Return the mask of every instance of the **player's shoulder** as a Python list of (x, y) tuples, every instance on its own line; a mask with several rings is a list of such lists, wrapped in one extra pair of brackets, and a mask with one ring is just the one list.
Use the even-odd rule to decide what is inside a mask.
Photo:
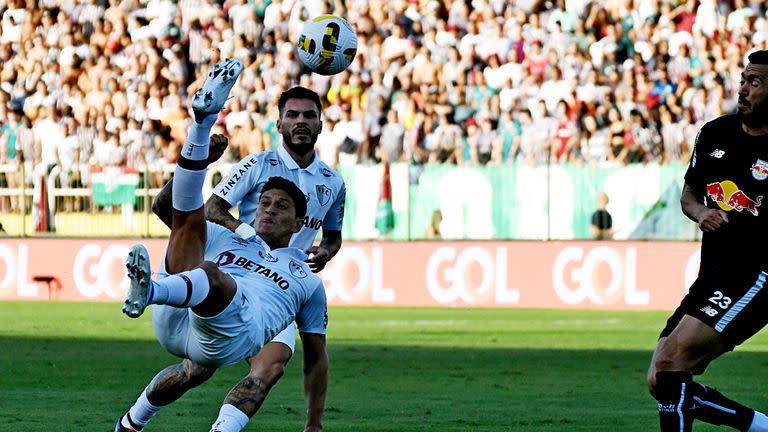
[(334, 184), (338, 184), (340, 187), (344, 187), (344, 180), (341, 174), (337, 171), (332, 168), (321, 160), (317, 160), (317, 175), (318, 179)]
[(275, 150), (268, 150), (257, 153), (253, 153), (248, 155), (241, 159), (240, 163), (245, 163), (249, 162), (254, 163), (263, 163), (270, 164), (275, 162), (279, 162), (279, 156)]
[(318, 159), (317, 162), (317, 171), (319, 176), (330, 179), (341, 179), (343, 182), (343, 179), (340, 173), (332, 168), (322, 160)]
[(741, 131), (741, 121), (739, 116), (735, 114), (726, 114), (706, 122), (702, 127), (702, 132), (705, 132), (709, 134), (720, 134), (733, 137), (734, 131)]

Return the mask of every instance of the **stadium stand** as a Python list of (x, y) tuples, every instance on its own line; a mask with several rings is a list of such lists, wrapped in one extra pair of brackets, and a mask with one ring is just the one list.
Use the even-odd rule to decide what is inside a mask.
[[(189, 123), (185, 102), (213, 62), (234, 55), (247, 66), (217, 127), (232, 139), (221, 170), (244, 155), (272, 147), (279, 138), (275, 127), (277, 94), (294, 84), (303, 84), (325, 95), (326, 132), (318, 144), (320, 158), (334, 166), (388, 162), (419, 164), (483, 165), (572, 163), (593, 166), (686, 162), (701, 123), (733, 110), (740, 69), (750, 50), (768, 48), (766, 4), (760, 1), (575, 0), (571, 1), (431, 0), (320, 1), (316, 0), (86, 0), (7, 0), (0, 9), (0, 210), (7, 213), (34, 206), (33, 200), (47, 184), (48, 199), (56, 211), (102, 211), (90, 198), (94, 174), (112, 166), (139, 173), (140, 191), (149, 196), (167, 180)], [(333, 77), (305, 74), (296, 58), (292, 41), (304, 20), (323, 13), (342, 14), (357, 26), (359, 51), (350, 69)]]

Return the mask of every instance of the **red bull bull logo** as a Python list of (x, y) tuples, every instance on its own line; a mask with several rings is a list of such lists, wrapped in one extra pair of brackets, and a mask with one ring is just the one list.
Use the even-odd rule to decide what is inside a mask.
[(758, 215), (757, 207), (761, 206), (762, 196), (757, 196), (754, 200), (745, 193), (732, 181), (727, 180), (721, 182), (711, 183), (706, 186), (707, 198), (712, 201), (717, 203), (720, 208), (726, 211), (734, 210), (738, 212), (745, 210), (755, 216)]

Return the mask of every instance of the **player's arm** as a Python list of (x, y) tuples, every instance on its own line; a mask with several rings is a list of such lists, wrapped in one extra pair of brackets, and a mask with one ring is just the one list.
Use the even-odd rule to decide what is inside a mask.
[(209, 197), (205, 204), (205, 211), (207, 220), (214, 222), (227, 228), (234, 232), (241, 223), (238, 219), (233, 216), (229, 211), (232, 206), (228, 201), (214, 194)]
[[(706, 180), (703, 175), (707, 170), (704, 155), (708, 154), (709, 146), (709, 123), (704, 125), (697, 136), (691, 160), (685, 175), (685, 181), (680, 199), (682, 211), (688, 218), (697, 223), (700, 229), (704, 232), (715, 231), (728, 222), (728, 217), (726, 212), (720, 209), (708, 208), (705, 203)], [(719, 192), (715, 190), (715, 195)]]
[(306, 252), (310, 257), (306, 260), (312, 271), (316, 273), (322, 271), (328, 261), (334, 257), (339, 250), (342, 244), (342, 229), (345, 203), (346, 199), (346, 191), (345, 186), (342, 182), (339, 192), (334, 202), (325, 217), (322, 228), (323, 232), (321, 241), (319, 245), (310, 247)]
[(728, 217), (725, 211), (718, 209), (709, 208), (705, 205), (701, 196), (695, 193), (694, 189), (686, 182), (684, 185), (680, 200), (683, 213), (690, 219), (698, 224), (700, 229), (705, 232), (710, 232), (716, 230), (728, 222)]
[(305, 393), (307, 400), (307, 416), (305, 432), (313, 432), (322, 430), (322, 423), (328, 383), (328, 375), (329, 363), (326, 348), (326, 337), (324, 334), (310, 333), (300, 333), (303, 350), (303, 364), (304, 386)]
[(327, 263), (340, 249), (342, 242), (342, 235), (341, 231), (323, 229), (323, 236), (319, 245), (310, 247), (307, 251), (307, 254), (311, 256), (306, 261), (312, 271), (316, 273), (322, 271)]
[(323, 284), (315, 275), (309, 276), (316, 279), (317, 286), (310, 298), (303, 304), (296, 317), (297, 324), (302, 342), (304, 387), (307, 400), (307, 418), (305, 432), (314, 432), (322, 430), (323, 413), (327, 391), (329, 362), (326, 350), (326, 339), (325, 335), (328, 321), (327, 306), (327, 301)]
[(252, 226), (235, 218), (229, 211), (234, 204), (242, 200), (254, 187), (250, 180), (254, 170), (259, 171), (261, 163), (252, 156), (248, 156), (233, 166), (228, 175), (214, 189), (213, 193), (206, 202), (205, 207), (206, 219), (230, 229), (244, 239), (255, 235), (255, 231)]

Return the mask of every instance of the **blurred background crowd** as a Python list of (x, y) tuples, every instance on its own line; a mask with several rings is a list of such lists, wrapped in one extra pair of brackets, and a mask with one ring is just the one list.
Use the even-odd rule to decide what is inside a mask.
[[(331, 166), (381, 162), (476, 165), (571, 163), (597, 166), (687, 161), (701, 123), (734, 111), (739, 75), (748, 51), (767, 48), (768, 23), (764, 1), (730, 0), (443, 0), (225, 0), (5, 0), (0, 9), (0, 187), (32, 186), (35, 178), (51, 175), (63, 187), (87, 187), (93, 167), (124, 166), (153, 173), (146, 179), (152, 188), (161, 186), (177, 156), (189, 122), (187, 103), (213, 63), (234, 55), (247, 65), (215, 130), (231, 137), (225, 162), (270, 148), (280, 141), (276, 128), (278, 95), (297, 83), (315, 89), (324, 99), (324, 132), (317, 142), (318, 155)], [(358, 53), (350, 69), (327, 78), (304, 71), (296, 58), (294, 43), (305, 19), (327, 12), (346, 17), (358, 32)], [(5, 198), (2, 211), (15, 210), (19, 203)], [(82, 204), (70, 200), (67, 211)]]

